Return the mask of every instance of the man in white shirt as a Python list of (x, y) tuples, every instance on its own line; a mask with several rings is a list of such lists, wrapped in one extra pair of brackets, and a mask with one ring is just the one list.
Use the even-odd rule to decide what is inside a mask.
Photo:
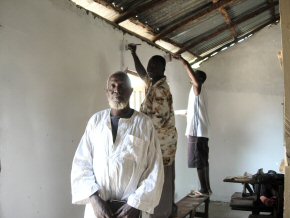
[[(116, 72), (110, 76), (107, 82), (107, 96), (109, 103), (111, 109), (107, 109), (96, 113), (89, 120), (84, 134), (79, 144), (73, 160), (71, 175), (72, 197), (73, 204), (86, 204), (85, 214), (84, 218), (135, 218), (140, 217), (140, 210), (152, 214), (154, 209), (158, 204), (160, 199), (164, 178), (162, 156), (158, 139), (151, 119), (145, 115), (130, 108), (129, 101), (132, 91), (129, 77), (124, 72)], [(120, 201), (126, 202), (119, 206), (115, 202)]]
[(209, 148), (208, 143), (209, 139), (208, 132), (209, 121), (207, 111), (207, 100), (205, 91), (203, 85), (206, 79), (206, 74), (202, 71), (198, 70), (194, 71), (188, 63), (188, 62), (181, 58), (183, 64), (191, 80), (192, 86), (190, 92), (188, 101), (187, 116), (187, 122), (186, 133), (185, 133), (188, 138), (188, 168), (197, 168), (198, 175), (201, 189), (199, 190), (200, 194), (210, 195), (212, 192), (210, 185), (209, 172)]

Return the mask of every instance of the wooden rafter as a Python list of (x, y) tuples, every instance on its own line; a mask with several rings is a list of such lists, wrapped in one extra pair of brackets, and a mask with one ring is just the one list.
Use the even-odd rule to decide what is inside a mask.
[[(181, 46), (182, 48), (181, 44), (178, 43), (171, 40), (172, 39), (167, 39), (165, 40), (164, 38), (164, 42), (165, 41), (175, 46), (180, 48)], [(201, 58), (199, 55), (194, 52), (190, 51), (186, 51), (188, 52), (194, 56), (198, 58)], [(174, 55), (173, 52), (172, 55)]]
[(228, 43), (222, 47), (214, 51), (207, 55), (197, 59), (192, 63), (194, 63), (198, 62), (206, 58), (208, 58), (213, 54), (222, 50), (223, 48), (228, 47), (233, 43), (237, 43), (240, 39), (247, 37), (253, 34), (254, 34), (259, 31), (265, 27), (269, 25), (277, 22), (280, 18), (280, 16), (276, 16), (276, 18), (271, 20), (272, 21), (267, 22), (259, 27), (249, 32), (239, 39), (236, 39)]
[(116, 8), (114, 7), (109, 3), (105, 0), (93, 0), (93, 1), (102, 5), (106, 7), (115, 11), (116, 11)]
[(133, 7), (123, 13), (113, 21), (118, 24), (132, 17), (156, 6), (164, 2), (169, 1), (167, 0), (153, 0), (144, 4), (142, 4), (137, 7)]
[(226, 9), (224, 7), (220, 7), (222, 8), (219, 8), (220, 13), (222, 14), (224, 18), (227, 25), (229, 26), (232, 33), (234, 39), (236, 38), (238, 34), (237, 35), (236, 27), (237, 26), (233, 25), (232, 20)]
[(209, 6), (204, 8), (205, 9), (200, 10), (196, 13), (190, 13), (194, 15), (192, 15), (187, 17), (183, 20), (168, 28), (162, 31), (154, 37), (152, 41), (156, 42), (155, 41), (160, 39), (168, 34), (173, 31), (183, 26), (192, 21), (200, 18), (209, 14), (218, 9), (236, 1), (238, 0), (221, 0), (216, 3), (210, 3)]
[[(187, 50), (196, 46), (201, 43), (209, 40), (215, 37), (225, 31), (231, 28), (232, 28), (232, 26), (235, 26), (248, 20), (263, 12), (272, 8), (272, 6), (271, 5), (267, 5), (254, 11), (239, 18), (234, 22), (231, 23), (231, 26), (226, 26), (220, 28), (216, 31), (208, 35), (206, 35), (196, 42), (196, 41), (197, 40), (193, 39), (184, 43), (185, 47), (184, 45), (176, 54), (180, 54)], [(278, 3), (279, 2), (275, 2), (274, 5), (277, 5)], [(276, 19), (277, 18), (273, 19), (276, 20)]]

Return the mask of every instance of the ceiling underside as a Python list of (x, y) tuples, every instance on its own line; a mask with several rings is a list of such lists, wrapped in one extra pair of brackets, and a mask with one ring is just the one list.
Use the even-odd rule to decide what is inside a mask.
[(118, 27), (124, 31), (134, 35), (151, 44), (158, 47), (171, 54), (180, 55), (192, 64), (206, 60), (229, 47), (234, 46), (241, 42), (266, 26), (278, 23), (280, 19), (279, 8), (279, 0), (71, 0), (81, 7), (106, 20), (111, 24)]

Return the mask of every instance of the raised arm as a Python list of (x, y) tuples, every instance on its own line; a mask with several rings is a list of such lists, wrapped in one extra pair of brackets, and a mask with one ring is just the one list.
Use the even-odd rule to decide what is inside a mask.
[(135, 66), (135, 68), (138, 74), (142, 79), (147, 77), (147, 73), (146, 70), (142, 64), (139, 58), (136, 53), (136, 44), (130, 43), (129, 45), (128, 43), (128, 48), (131, 52), (134, 62)]
[(197, 79), (196, 75), (191, 67), (187, 61), (180, 57), (179, 59), (180, 59), (184, 66), (188, 75), (191, 80), (193, 87), (195, 95), (198, 96), (200, 93), (201, 89), (201, 85), (198, 81), (198, 77)]

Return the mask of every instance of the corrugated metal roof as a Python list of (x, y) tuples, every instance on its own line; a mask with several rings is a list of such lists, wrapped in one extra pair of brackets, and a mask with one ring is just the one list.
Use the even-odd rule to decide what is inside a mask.
[(234, 4), (233, 6), (228, 9), (228, 12), (231, 17), (237, 17), (254, 10), (255, 9), (260, 8), (266, 5), (267, 5), (267, 0), (254, 0), (251, 1), (247, 0), (249, 1), (244, 1), (237, 3), (239, 4)]
[(158, 29), (160, 30), (166, 27), (166, 26), (174, 24), (179, 19), (186, 16), (193, 11), (194, 11), (200, 7), (201, 7), (209, 2), (209, 0), (208, 1), (200, 0), (183, 0), (181, 5), (180, 1), (172, 0), (168, 0), (142, 13), (140, 13), (138, 18), (141, 22), (145, 22), (147, 21), (154, 29)]
[(279, 0), (70, 0), (87, 9), (110, 21), (112, 25), (122, 28), (122, 30), (132, 33), (149, 43), (155, 45), (169, 53), (176, 55), (181, 54), (183, 58), (192, 63), (197, 61), (206, 60), (216, 54), (221, 50), (233, 44), (238, 45), (238, 41), (272, 23), (276, 24), (280, 20), (279, 9)]
[(265, 24), (270, 22), (272, 20), (272, 16), (270, 12), (268, 11), (266, 11), (260, 14), (255, 17), (254, 17), (247, 21), (242, 23), (238, 26), (239, 32), (240, 30), (240, 35), (243, 35), (255, 29), (256, 28), (261, 26)]
[(209, 55), (211, 53), (225, 44), (230, 43), (233, 39), (232, 35), (230, 30), (227, 30), (223, 32), (216, 37), (213, 38), (206, 43), (201, 43), (197, 45), (197, 46), (193, 48), (193, 51), (203, 56)]

